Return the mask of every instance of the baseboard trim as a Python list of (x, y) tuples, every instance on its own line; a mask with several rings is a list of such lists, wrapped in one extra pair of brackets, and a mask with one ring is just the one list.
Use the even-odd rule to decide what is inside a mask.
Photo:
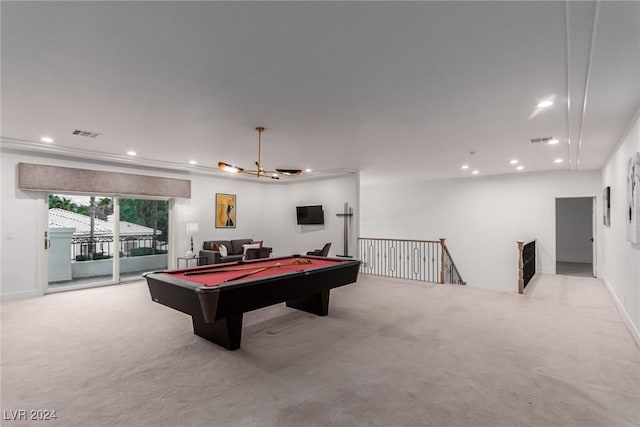
[(578, 258), (572, 259), (558, 259), (557, 257), (556, 262), (576, 263), (583, 264), (592, 264), (592, 261), (588, 259), (582, 259)]
[(37, 297), (38, 295), (37, 291), (35, 290), (30, 290), (28, 291), (23, 291), (8, 293), (4, 293), (0, 295), (0, 300), (3, 301), (8, 301), (21, 299)]
[(633, 338), (637, 347), (640, 348), (640, 333), (636, 327), (633, 323), (629, 315), (615, 293), (612, 287), (606, 278), (602, 278), (603, 281), (612, 298), (617, 309), (623, 319), (626, 326)]

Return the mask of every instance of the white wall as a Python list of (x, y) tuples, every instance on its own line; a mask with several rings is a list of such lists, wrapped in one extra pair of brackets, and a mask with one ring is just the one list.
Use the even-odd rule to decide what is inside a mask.
[[(264, 236), (263, 227), (262, 208), (264, 197), (264, 188), (270, 184), (260, 184), (256, 182), (238, 179), (199, 175), (190, 176), (192, 183), (192, 192), (191, 199), (176, 199), (174, 207), (175, 219), (175, 228), (176, 254), (182, 257), (189, 248), (189, 239), (187, 235), (187, 223), (199, 223), (198, 232), (194, 237), (194, 250), (196, 254), (202, 247), (202, 242), (209, 240), (228, 240), (246, 238), (251, 238), (262, 241)], [(216, 193), (236, 194), (236, 228), (215, 228), (215, 201)], [(270, 242), (265, 241), (265, 245)]]
[[(47, 214), (47, 194), (43, 192), (22, 191), (17, 188), (17, 163), (25, 162), (187, 179), (192, 181), (192, 199), (175, 199), (171, 215), (169, 267), (175, 266), (175, 257), (183, 255), (189, 248), (189, 239), (186, 232), (186, 223), (197, 222), (200, 229), (194, 239), (194, 249), (198, 252), (204, 240), (246, 238), (263, 239), (265, 245), (273, 247), (275, 255), (285, 255), (321, 247), (326, 242), (333, 242), (331, 255), (342, 254), (342, 220), (334, 215), (341, 211), (344, 202), (349, 202), (356, 210), (351, 231), (351, 254), (356, 250), (358, 178), (356, 174), (333, 178), (303, 181), (296, 183), (269, 183), (197, 174), (103, 164), (98, 162), (64, 159), (31, 154), (2, 151), (0, 159), (2, 196), (0, 210), (0, 252), (2, 256), (0, 267), (0, 296), (10, 298), (42, 295), (46, 289), (46, 252), (42, 249), (44, 232), (48, 229)], [(230, 193), (237, 195), (236, 229), (215, 229), (215, 193)], [(322, 204), (325, 209), (325, 226), (296, 226), (295, 206), (303, 204)]]
[[(332, 178), (283, 183), (260, 183), (253, 181), (202, 176), (192, 177), (192, 200), (177, 200), (175, 206), (177, 235), (186, 235), (186, 224), (192, 222), (199, 223), (199, 232), (194, 238), (194, 248), (200, 249), (204, 240), (227, 240), (241, 238), (252, 238), (256, 240), (263, 240), (265, 246), (272, 247), (274, 256), (302, 253), (319, 248), (326, 242), (332, 242), (330, 256), (343, 253), (343, 220), (334, 215), (342, 211), (344, 202), (348, 202), (354, 209), (357, 204), (358, 178), (356, 174)], [(236, 228), (228, 229), (215, 228), (215, 193), (228, 193), (236, 195)], [(323, 205), (325, 216), (325, 224), (301, 226), (296, 224), (296, 205)], [(355, 252), (357, 235), (356, 230), (357, 221), (354, 217), (350, 240), (350, 254)], [(177, 238), (178, 245), (177, 252), (181, 254), (188, 249), (188, 239)]]
[[(332, 178), (319, 180), (295, 182), (289, 183), (284, 186), (269, 186), (266, 193), (267, 197), (264, 205), (265, 231), (265, 242), (274, 247), (274, 254), (279, 255), (298, 253), (303, 254), (310, 250), (322, 248), (325, 243), (332, 242), (329, 256), (344, 255), (344, 219), (335, 215), (343, 212), (345, 201), (354, 209), (354, 215), (350, 221), (349, 232), (349, 255), (356, 255), (358, 228), (358, 192), (359, 182), (358, 175), (354, 174)], [(306, 205), (323, 205), (325, 225), (296, 225), (296, 207)]]
[(593, 236), (593, 198), (559, 198), (556, 202), (556, 262), (591, 263), (593, 262), (593, 251), (592, 244), (590, 240)]
[(361, 206), (360, 235), (364, 237), (394, 238), (428, 240), (446, 238), (448, 247), (463, 278), (471, 286), (517, 292), (517, 240), (537, 240), (538, 272), (555, 273), (555, 198), (560, 197), (601, 197), (601, 179), (599, 171), (581, 172), (558, 171), (554, 172), (518, 174), (449, 180), (396, 183), (385, 185), (367, 184), (380, 181), (378, 177), (369, 177), (365, 172), (361, 173), (360, 202)]
[(44, 207), (44, 199), (41, 194), (34, 192), (24, 192), (17, 189), (17, 162), (21, 160), (16, 155), (3, 153), (1, 158), (2, 190), (1, 223), (2, 233), (0, 242), (2, 256), (0, 263), (0, 287), (3, 297), (17, 297), (34, 296), (40, 293), (36, 285), (47, 275), (43, 267), (47, 265), (42, 249), (44, 233), (47, 228), (47, 224), (41, 214)]
[(602, 173), (603, 186), (611, 186), (611, 227), (603, 227), (602, 239), (603, 251), (601, 267), (601, 275), (607, 285), (613, 293), (628, 322), (632, 324), (635, 329), (635, 338), (640, 342), (640, 337), (638, 333), (640, 329), (640, 244), (631, 244), (628, 240), (626, 226), (627, 161), (631, 156), (640, 151), (640, 120), (636, 118), (617, 150), (613, 154), (604, 167)]

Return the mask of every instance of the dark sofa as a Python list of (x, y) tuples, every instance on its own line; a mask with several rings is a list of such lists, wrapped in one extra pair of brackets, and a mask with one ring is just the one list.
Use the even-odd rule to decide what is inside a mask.
[[(206, 257), (207, 259), (206, 264), (214, 264), (232, 262), (243, 260), (244, 252), (243, 245), (254, 243), (254, 239), (237, 239), (235, 240), (221, 240), (207, 241), (203, 242), (203, 248), (199, 253), (200, 257)], [(270, 256), (272, 248), (268, 247), (260, 247), (258, 248), (251, 248), (247, 249), (246, 260), (261, 258), (266, 258)], [(227, 256), (222, 257), (219, 250), (213, 250), (222, 245), (227, 249)]]

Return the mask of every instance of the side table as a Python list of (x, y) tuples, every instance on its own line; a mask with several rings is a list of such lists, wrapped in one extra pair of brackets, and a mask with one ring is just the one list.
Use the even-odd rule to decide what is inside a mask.
[(185, 263), (185, 268), (189, 268), (190, 266), (190, 261), (195, 261), (195, 265), (193, 266), (198, 266), (205, 265), (206, 260), (206, 256), (195, 256), (193, 257), (177, 257), (177, 267), (179, 270), (180, 266), (180, 261), (184, 261)]

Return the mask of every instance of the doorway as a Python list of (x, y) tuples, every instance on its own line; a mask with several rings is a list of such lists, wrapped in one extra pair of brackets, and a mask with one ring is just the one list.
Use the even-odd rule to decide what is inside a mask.
[(572, 198), (556, 198), (556, 274), (589, 277), (596, 277), (595, 217), (595, 197), (576, 197)]
[(98, 286), (117, 283), (128, 280), (138, 280), (144, 272), (154, 270), (165, 270), (168, 265), (168, 254), (169, 202), (165, 200), (137, 199), (91, 195), (50, 194), (48, 202), (48, 230), (47, 263), (48, 267), (47, 290), (52, 291)]

